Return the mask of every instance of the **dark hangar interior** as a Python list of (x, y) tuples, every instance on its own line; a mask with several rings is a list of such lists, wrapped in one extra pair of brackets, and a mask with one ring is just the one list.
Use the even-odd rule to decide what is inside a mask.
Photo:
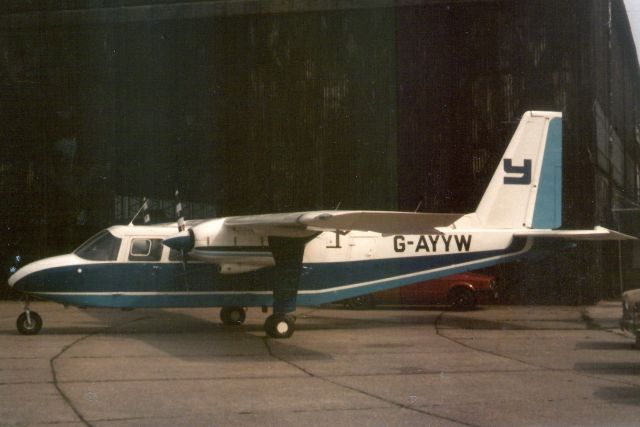
[[(117, 223), (128, 223), (145, 196), (151, 198), (155, 221), (171, 220), (174, 189), (180, 189), (188, 218), (319, 209), (382, 209), (435, 212), (473, 212), (522, 113), (527, 110), (558, 110), (564, 113), (564, 227), (591, 227), (598, 224), (631, 233), (639, 233), (640, 171), (640, 72), (626, 12), (622, 0), (533, 0), (529, 1), (449, 0), (276, 1), (272, 0), (165, 1), (155, 0), (30, 1), (10, 0), (0, 4), (0, 170), (3, 282), (16, 252), (27, 261), (68, 251), (99, 229)], [(548, 258), (499, 268), (509, 303), (587, 303), (635, 287), (640, 275), (639, 244), (581, 243)]]

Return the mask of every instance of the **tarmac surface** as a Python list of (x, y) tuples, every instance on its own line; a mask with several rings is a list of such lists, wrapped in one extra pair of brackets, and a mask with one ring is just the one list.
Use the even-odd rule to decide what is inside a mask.
[(621, 313), (620, 302), (604, 302), (592, 307), (489, 306), (468, 312), (454, 312), (441, 307), (352, 311), (333, 308), (299, 309), (296, 333), (288, 340), (266, 339), (262, 326), (266, 314), (250, 309), (244, 326), (229, 327), (219, 324), (217, 309), (146, 310), (126, 311), (68, 308), (49, 303), (32, 303), (45, 322), (38, 336), (19, 336), (14, 323), (23, 308), (16, 302), (0, 302), (0, 426), (217, 426), (257, 424), (265, 425), (478, 426), (627, 426), (640, 425), (640, 351), (635, 349), (633, 339), (622, 335), (617, 326)]

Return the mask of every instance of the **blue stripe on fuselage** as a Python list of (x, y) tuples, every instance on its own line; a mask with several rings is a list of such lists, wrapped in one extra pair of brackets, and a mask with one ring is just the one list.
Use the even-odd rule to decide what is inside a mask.
[[(97, 263), (84, 265), (54, 268), (32, 274), (16, 284), (16, 290), (34, 294), (59, 302), (73, 305), (113, 307), (176, 307), (239, 306), (267, 306), (272, 304), (272, 283), (277, 277), (275, 268), (267, 268), (253, 272), (230, 275), (219, 274), (215, 265), (202, 263), (189, 263), (185, 272), (181, 263)], [(514, 239), (513, 243), (505, 250), (348, 262), (304, 264), (297, 301), (298, 305), (315, 305), (423, 281), (450, 274), (485, 267), (519, 257), (527, 250), (526, 239)], [(77, 271), (79, 267), (83, 268), (81, 275)]]

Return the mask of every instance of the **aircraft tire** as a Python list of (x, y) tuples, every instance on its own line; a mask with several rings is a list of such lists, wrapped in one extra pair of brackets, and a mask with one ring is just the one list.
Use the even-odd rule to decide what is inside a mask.
[(24, 312), (17, 318), (16, 326), (20, 334), (25, 335), (33, 335), (38, 334), (42, 327), (43, 323), (41, 317), (35, 311), (30, 311), (30, 316), (31, 322), (28, 321), (27, 314), (28, 313)]
[(266, 333), (272, 338), (278, 339), (287, 338), (291, 337), (295, 329), (295, 320), (293, 316), (287, 315), (274, 315), (269, 316), (265, 321), (265, 325), (264, 325)]
[(371, 309), (375, 308), (376, 304), (375, 298), (370, 294), (366, 294), (368, 295), (363, 295), (345, 300), (345, 307), (349, 309), (359, 310)]
[(454, 309), (461, 310), (470, 310), (475, 308), (476, 302), (476, 297), (474, 291), (468, 288), (459, 286), (452, 289), (449, 294), (449, 299), (450, 303)]
[(226, 325), (230, 325), (235, 326), (243, 324), (246, 318), (245, 310), (241, 307), (223, 307), (220, 312), (220, 317), (222, 322)]

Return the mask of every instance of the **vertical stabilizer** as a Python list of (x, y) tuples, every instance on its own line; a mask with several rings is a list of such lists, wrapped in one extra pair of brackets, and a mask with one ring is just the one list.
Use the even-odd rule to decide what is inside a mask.
[(561, 226), (562, 214), (562, 114), (557, 112), (542, 112), (532, 111), (524, 114), (516, 131), (504, 154), (476, 211), (477, 218), (485, 228), (518, 228), (553, 229)]

